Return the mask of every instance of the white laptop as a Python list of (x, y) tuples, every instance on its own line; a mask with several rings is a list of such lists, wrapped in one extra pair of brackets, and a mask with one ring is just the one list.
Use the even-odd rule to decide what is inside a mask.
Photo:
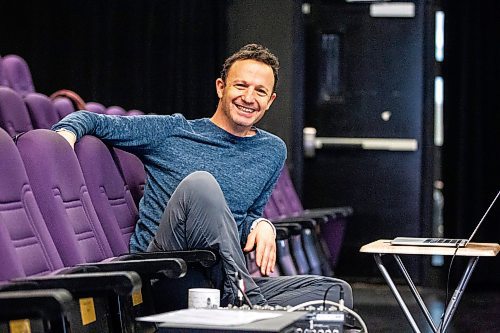
[(471, 240), (477, 231), (490, 210), (499, 196), (500, 195), (500, 191), (499, 191), (486, 211), (472, 233), (468, 239), (458, 239), (436, 238), (427, 238), (405, 237), (396, 237), (391, 241), (391, 245), (421, 246), (430, 246), (453, 247), (465, 247)]

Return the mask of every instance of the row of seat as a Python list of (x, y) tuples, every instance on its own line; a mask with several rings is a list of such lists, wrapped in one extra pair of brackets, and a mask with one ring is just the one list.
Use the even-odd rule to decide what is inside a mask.
[[(28, 109), (32, 122), (33, 128), (48, 128), (63, 117), (74, 111), (84, 109), (102, 114), (119, 115), (142, 115), (145, 113), (136, 109), (126, 111), (123, 107), (115, 105), (107, 107), (100, 103), (96, 102), (91, 102), (85, 103), (78, 94), (66, 89), (62, 89), (54, 93), (50, 96), (51, 104), (39, 100), (47, 99), (47, 96), (36, 92), (29, 66), (23, 58), (18, 55), (11, 54), (0, 58), (0, 86), (9, 87), (25, 99), (29, 108), (29, 103), (43, 103), (44, 113), (33, 114), (30, 109)], [(29, 124), (24, 119), (24, 125)]]
[[(2, 257), (0, 272), (1, 290), (6, 291), (45, 288), (63, 288), (69, 290), (78, 301), (90, 298), (95, 302), (94, 319), (85, 325), (78, 313), (71, 312), (64, 322), (71, 327), (71, 331), (132, 332), (143, 326), (133, 320), (138, 314), (149, 314), (160, 311), (151, 291), (157, 279), (189, 277), (188, 266), (195, 271), (214, 264), (217, 258), (211, 251), (199, 251), (128, 255), (128, 242), (137, 218), (137, 210), (130, 193), (119, 173), (109, 148), (96, 138), (88, 136), (79, 141), (74, 150), (58, 134), (48, 130), (36, 129), (17, 137), (17, 147), (6, 131), (0, 130), (1, 174), (0, 179), (0, 246)], [(161, 299), (171, 302), (161, 308), (184, 308), (187, 304), (186, 299), (170, 298), (164, 294)], [(202, 280), (197, 279), (196, 284), (209, 285), (208, 279)], [(187, 296), (187, 289), (182, 293)]]

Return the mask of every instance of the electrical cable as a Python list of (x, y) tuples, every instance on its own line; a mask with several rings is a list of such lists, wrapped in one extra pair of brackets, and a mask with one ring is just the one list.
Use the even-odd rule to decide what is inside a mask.
[(354, 311), (336, 302), (331, 301), (327, 300), (326, 301), (320, 300), (316, 300), (314, 301), (310, 301), (299, 304), (287, 310), (287, 312), (293, 312), (299, 309), (310, 305), (321, 304), (324, 302), (327, 304), (336, 306), (338, 309), (343, 308), (342, 312), (343, 311), (344, 311), (350, 314), (356, 318), (356, 319), (360, 324), (364, 333), (368, 333), (368, 330), (365, 323), (362, 319), (361, 316)]
[(456, 244), (456, 247), (451, 259), (450, 262), (448, 270), (446, 285), (446, 294), (445, 298), (444, 309), (440, 319), (440, 323), (438, 327), (438, 332), (436, 333), (442, 333), (444, 316), (448, 305), (449, 292), (449, 288), (451, 273), (452, 266), (457, 253), (459, 248), (459, 244)]
[(344, 293), (343, 288), (341, 284), (332, 284), (330, 287), (329, 286), (325, 292), (323, 302), (323, 309), (326, 309), (326, 299), (329, 291), (334, 287), (339, 287), (339, 300), (342, 301), (342, 305), (343, 303)]
[[(234, 284), (241, 294), (241, 295), (245, 300), (245, 301), (250, 308), (251, 309), (253, 309), (253, 305), (248, 297), (246, 293), (240, 285), (240, 280), (243, 280), (240, 275), (238, 271), (237, 272), (236, 270), (234, 278), (232, 275), (231, 278), (231, 279)], [(240, 306), (242, 305), (241, 303)]]

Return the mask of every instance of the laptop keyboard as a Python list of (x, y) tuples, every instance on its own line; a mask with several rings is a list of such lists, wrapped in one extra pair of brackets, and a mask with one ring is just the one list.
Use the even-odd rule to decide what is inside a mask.
[(456, 244), (458, 243), (462, 240), (458, 239), (445, 239), (437, 238), (439, 239), (434, 238), (430, 238), (425, 240), (424, 239), (424, 243), (431, 243), (429, 244), (438, 243)]

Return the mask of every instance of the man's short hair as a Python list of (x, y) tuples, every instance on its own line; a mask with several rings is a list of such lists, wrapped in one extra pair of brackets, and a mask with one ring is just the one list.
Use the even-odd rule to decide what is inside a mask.
[(279, 62), (277, 57), (269, 51), (269, 49), (261, 45), (257, 44), (247, 44), (235, 53), (226, 59), (223, 65), (221, 73), (221, 79), (225, 82), (230, 68), (236, 61), (241, 60), (253, 60), (264, 63), (272, 68), (274, 77), (274, 81), (273, 92), (276, 90), (278, 79)]

